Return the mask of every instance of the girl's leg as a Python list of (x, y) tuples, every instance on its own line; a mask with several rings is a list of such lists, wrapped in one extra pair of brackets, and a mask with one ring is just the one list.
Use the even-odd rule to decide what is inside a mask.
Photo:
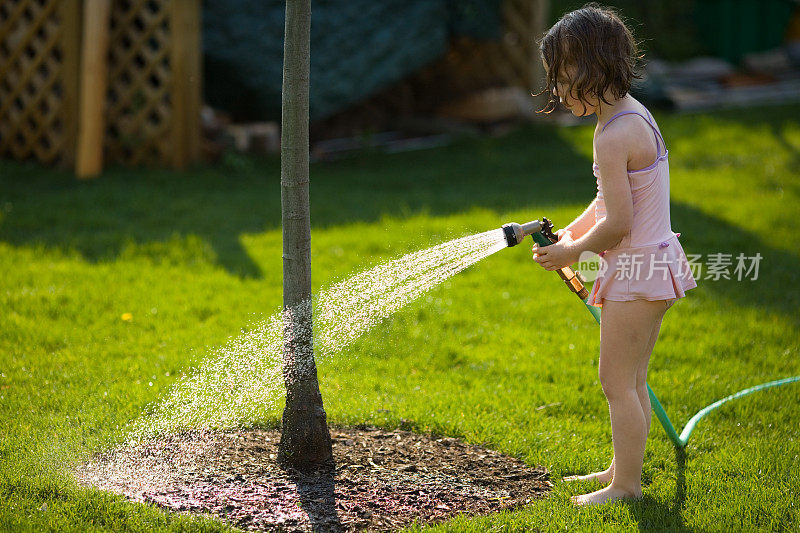
[[(602, 490), (573, 498), (577, 504), (600, 503), (621, 498), (641, 496), (641, 475), (649, 416), (649, 400), (646, 387), (646, 366), (666, 307), (663, 301), (636, 300), (628, 302), (618, 302), (605, 300), (602, 313), (599, 373), (602, 387), (608, 401), (611, 420), (614, 452), (612, 484)], [(648, 410), (645, 416), (645, 406)]]
[(606, 470), (595, 472), (585, 475), (574, 475), (566, 476), (561, 479), (564, 481), (596, 481), (605, 484), (611, 481), (613, 477), (615, 464), (613, 457), (610, 465)]
[[(636, 389), (645, 419), (646, 423), (646, 434), (649, 434), (651, 418), (651, 405), (647, 388), (647, 369), (650, 357), (658, 336), (661, 324), (660, 318), (658, 322), (653, 328), (646, 351), (647, 355), (640, 365), (637, 371), (637, 380)], [(605, 470), (585, 475), (573, 475), (564, 477), (562, 481), (597, 481), (605, 484), (610, 482), (613, 478), (615, 466), (615, 461), (613, 457), (610, 466)], [(665, 303), (665, 310), (669, 308), (675, 300), (670, 300)]]
[(650, 430), (652, 409), (649, 394), (647, 388), (647, 371), (650, 357), (655, 344), (658, 338), (664, 314), (678, 299), (661, 300), (660, 302), (664, 305), (664, 312), (658, 320), (652, 331), (646, 358), (641, 364), (637, 373), (637, 393), (639, 397), (646, 420), (647, 436)]
[[(640, 365), (637, 371), (637, 375), (636, 388), (640, 403), (645, 417), (646, 425), (646, 435), (649, 435), (651, 420), (652, 409), (649, 395), (647, 387), (647, 374), (648, 366), (651, 354), (658, 337), (663, 317), (663, 313), (653, 328), (649, 342), (646, 356)], [(670, 305), (667, 305), (664, 310), (668, 309)]]

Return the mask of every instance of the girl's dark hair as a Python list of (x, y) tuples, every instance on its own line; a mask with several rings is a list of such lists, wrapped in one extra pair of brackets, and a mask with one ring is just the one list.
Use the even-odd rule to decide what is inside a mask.
[[(544, 90), (549, 96), (549, 101), (541, 111), (549, 114), (557, 107), (556, 84), (559, 79), (568, 79), (568, 92), (584, 103), (587, 97), (596, 98), (607, 104), (606, 93), (610, 91), (614, 98), (622, 98), (630, 89), (633, 79), (640, 78), (634, 71), (636, 60), (640, 58), (636, 42), (631, 32), (614, 10), (594, 4), (588, 4), (582, 8), (565, 14), (543, 37), (540, 44), (540, 52), (546, 66), (546, 86)], [(565, 71), (568, 66), (574, 68), (572, 77)]]

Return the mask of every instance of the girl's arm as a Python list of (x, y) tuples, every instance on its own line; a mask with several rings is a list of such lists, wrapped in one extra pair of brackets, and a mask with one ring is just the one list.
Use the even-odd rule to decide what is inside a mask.
[(588, 251), (598, 253), (613, 247), (630, 232), (633, 218), (633, 203), (627, 171), (628, 159), (628, 149), (631, 139), (627, 138), (624, 130), (610, 127), (606, 134), (595, 140), (596, 155), (607, 215), (595, 224), (580, 238), (573, 240), (568, 232), (561, 232), (558, 243), (540, 248), (535, 244), (533, 248), (534, 260), (548, 270), (554, 270), (575, 263), (583, 252)]
[(579, 254), (585, 251), (597, 253), (607, 250), (615, 245), (630, 232), (633, 219), (633, 201), (627, 172), (628, 160), (628, 149), (631, 139), (626, 137), (630, 134), (622, 128), (610, 128), (606, 133), (595, 140), (597, 164), (604, 194), (604, 201), (606, 208), (606, 217), (600, 220), (585, 234), (572, 243), (574, 253)]
[(568, 225), (564, 229), (565, 231), (570, 232), (573, 239), (578, 239), (584, 236), (595, 224), (595, 208), (597, 201), (596, 197), (588, 206), (581, 215), (580, 215)]

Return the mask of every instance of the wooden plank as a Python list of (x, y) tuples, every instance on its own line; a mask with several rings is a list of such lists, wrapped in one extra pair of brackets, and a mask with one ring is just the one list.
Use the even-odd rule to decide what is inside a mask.
[(202, 132), (201, 119), (202, 97), (202, 6), (201, 0), (195, 0), (190, 27), (190, 46), (187, 52), (187, 71), (190, 88), (186, 96), (187, 100), (186, 134), (187, 150), (190, 162), (198, 162), (201, 156)]
[(514, 79), (507, 80), (509, 84), (529, 89), (528, 85), (530, 65), (530, 59), (525, 50), (516, 44), (511, 44), (503, 42), (503, 48), (505, 52), (506, 63), (513, 69), (514, 75)]
[[(538, 43), (548, 28), (548, 22), (550, 11), (550, 0), (532, 0), (531, 13), (531, 28), (535, 39), (531, 39), (531, 48), (530, 53), (532, 65), (532, 77), (531, 82), (533, 94), (537, 93), (545, 88), (546, 76), (543, 64), (541, 60)], [(546, 104), (549, 98), (545, 93), (536, 98), (536, 104), (539, 108), (543, 108)]]
[(200, 63), (200, 0), (173, 0), (171, 4), (172, 86), (173, 91), (172, 98), (173, 109), (172, 118), (172, 165), (177, 168), (184, 168), (189, 162), (198, 160), (200, 149), (200, 94), (201, 86)]
[(104, 111), (106, 99), (107, 77), (107, 64), (111, 5), (110, 0), (85, 0), (83, 25), (84, 31), (82, 50), (78, 146), (76, 169), (76, 174), (80, 179), (96, 177), (102, 170), (103, 158)]
[(61, 164), (65, 167), (72, 168), (76, 159), (78, 130), (79, 90), (79, 77), (81, 26), (81, 3), (77, 0), (66, 0), (59, 3), (59, 18), (61, 23), (60, 42), (62, 53), (62, 61), (60, 73), (62, 92), (62, 99), (60, 105), (63, 131), (61, 151)]
[(538, 92), (543, 74), (543, 67), (540, 60), (537, 41), (545, 30), (547, 5), (547, 0), (507, 0), (504, 9), (506, 27), (519, 37), (515, 43), (505, 43), (509, 54), (508, 58), (514, 65), (518, 75), (516, 83), (530, 91)]

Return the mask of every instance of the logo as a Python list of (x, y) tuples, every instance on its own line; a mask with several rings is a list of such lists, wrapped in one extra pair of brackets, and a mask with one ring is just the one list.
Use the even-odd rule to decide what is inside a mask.
[(578, 261), (575, 265), (576, 270), (578, 270), (585, 281), (592, 282), (605, 273), (608, 268), (608, 263), (601, 257), (594, 253), (589, 251), (585, 251), (580, 254)]

